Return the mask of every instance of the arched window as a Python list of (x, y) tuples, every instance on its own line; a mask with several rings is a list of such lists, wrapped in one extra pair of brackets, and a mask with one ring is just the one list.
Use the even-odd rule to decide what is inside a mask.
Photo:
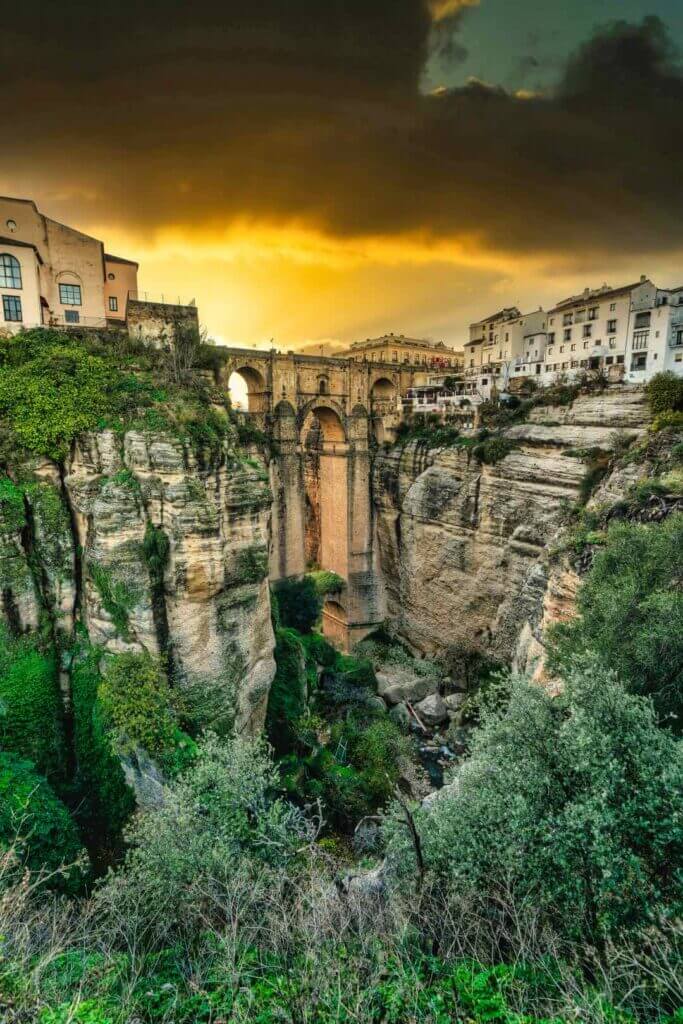
[(322, 395), (328, 394), (328, 384), (327, 379), (323, 377), (319, 379), (319, 394)]
[(22, 288), (21, 268), (18, 259), (13, 255), (3, 252), (0, 256), (0, 287), (18, 289)]

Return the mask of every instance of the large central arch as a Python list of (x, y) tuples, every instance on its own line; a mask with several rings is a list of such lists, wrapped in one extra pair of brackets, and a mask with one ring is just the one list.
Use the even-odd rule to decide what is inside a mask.
[(303, 458), (305, 501), (305, 546), (307, 562), (336, 573), (346, 580), (349, 573), (349, 538), (348, 455), (347, 432), (342, 412), (333, 400), (322, 399), (308, 403), (302, 412), (301, 443)]

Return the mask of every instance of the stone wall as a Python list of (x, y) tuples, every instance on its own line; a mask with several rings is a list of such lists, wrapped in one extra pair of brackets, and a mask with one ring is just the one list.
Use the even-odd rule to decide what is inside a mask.
[(185, 328), (195, 330), (199, 330), (198, 311), (196, 306), (186, 306), (152, 302), (129, 298), (126, 310), (126, 320), (129, 333), (131, 337), (158, 343), (162, 341), (171, 342), (177, 330)]

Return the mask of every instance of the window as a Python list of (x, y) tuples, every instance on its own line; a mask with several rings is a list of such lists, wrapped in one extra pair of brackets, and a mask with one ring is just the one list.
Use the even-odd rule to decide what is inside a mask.
[(553, 350), (554, 352), (552, 345), (548, 347), (547, 353), (549, 356), (553, 355)]
[(647, 357), (647, 353), (636, 353), (632, 355), (631, 367), (631, 371), (641, 371), (646, 369)]
[(617, 319), (609, 319), (607, 325), (607, 332), (612, 334), (617, 332)]
[(12, 233), (16, 232), (17, 228), (17, 222), (11, 218), (6, 221), (6, 225), (9, 231)]
[(548, 335), (548, 341), (549, 345), (553, 344), (555, 340), (555, 333), (551, 331)]
[(576, 351), (576, 344), (572, 344), (570, 348), (571, 352)]
[(590, 342), (588, 341), (584, 341), (583, 346), (584, 350), (585, 350), (589, 348)]
[(482, 386), (486, 386), (488, 383), (488, 378), (482, 378), (481, 380), (481, 384)]
[(109, 296), (109, 310), (112, 312), (118, 312), (118, 300), (116, 296)]
[(578, 324), (582, 322), (585, 319), (586, 311), (585, 309), (581, 310), (578, 310), (575, 315), (574, 322)]
[(10, 254), (4, 253), (0, 255), (0, 287), (16, 289), (22, 289), (21, 267), (17, 258)]
[(586, 324), (583, 328), (583, 338), (590, 338), (592, 334), (592, 324)]
[(594, 307), (590, 309), (589, 308), (588, 317), (589, 320), (597, 320), (599, 315), (599, 307)]
[(81, 289), (80, 285), (68, 284), (59, 283), (59, 292), (60, 302), (64, 305), (81, 305), (82, 303)]
[(65, 310), (64, 314), (66, 323), (73, 323), (75, 324), (80, 322), (80, 315), (78, 311), (74, 310)]
[(616, 359), (616, 363), (619, 365), (624, 364), (625, 358), (623, 354), (621, 355), (617, 355)]
[(560, 345), (559, 348), (559, 350), (560, 354), (564, 353), (565, 347), (564, 345)]
[(571, 328), (566, 328), (564, 331), (564, 340), (568, 342), (571, 338)]
[(3, 295), (3, 306), (4, 320), (11, 322), (22, 322), (22, 313), (21, 300), (19, 296), (9, 295)]
[(606, 365), (612, 365), (614, 362), (614, 357), (612, 356), (607, 356), (605, 360)]
[(115, 274), (110, 272), (107, 276), (109, 278), (107, 279), (111, 281), (115, 280)]
[(646, 330), (642, 331), (635, 331), (633, 337), (633, 343), (632, 347), (634, 351), (642, 350), (647, 348), (649, 335), (649, 331)]
[(616, 303), (611, 303), (609, 308), (610, 312), (612, 312), (616, 311)]
[(616, 348), (617, 339), (614, 337), (610, 337), (608, 341), (609, 348), (613, 349)]
[(319, 394), (324, 395), (328, 393), (328, 386), (326, 378), (320, 378), (319, 382), (319, 386), (318, 388)]
[(568, 313), (563, 315), (563, 325), (571, 325), (572, 323), (572, 313)]
[(648, 310), (647, 312), (642, 312), (636, 313), (635, 320), (635, 326), (636, 330), (649, 327), (651, 319), (651, 314)]
[(675, 335), (673, 343), (674, 347), (683, 347), (683, 330), (678, 330)]

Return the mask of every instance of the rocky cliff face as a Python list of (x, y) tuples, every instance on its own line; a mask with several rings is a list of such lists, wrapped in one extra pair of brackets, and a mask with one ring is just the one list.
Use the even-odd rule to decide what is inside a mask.
[[(577, 399), (571, 407), (536, 407), (527, 422), (510, 428), (506, 434), (518, 447), (494, 465), (483, 465), (464, 448), (431, 449), (425, 442), (413, 442), (377, 456), (373, 480), (378, 556), (386, 587), (387, 612), (402, 637), (416, 650), (436, 656), (453, 643), (481, 646), (508, 663), (517, 657), (524, 666), (537, 664), (542, 654), (542, 633), (547, 623), (570, 612), (578, 580), (568, 566), (550, 566), (547, 549), (557, 532), (564, 508), (576, 503), (587, 468), (579, 449), (612, 450), (615, 430), (633, 438), (646, 428), (647, 414), (642, 391), (625, 389)], [(628, 481), (614, 480), (614, 489), (622, 494)]]
[(264, 467), (226, 440), (219, 451), (193, 450), (169, 433), (129, 430), (123, 437), (107, 430), (81, 437), (63, 468), (47, 461), (15, 468), (15, 476), (31, 482), (22, 486), (24, 509), (14, 502), (14, 517), (6, 517), (0, 539), (0, 566), (3, 611), (17, 629), (36, 628), (48, 619), (56, 630), (70, 636), (77, 621), (86, 628), (91, 642), (109, 652), (144, 651), (167, 657), (174, 684), (182, 688), (205, 724), (233, 722), (239, 731), (257, 732), (263, 724), (269, 688), (275, 671), (267, 571), (270, 495)]

